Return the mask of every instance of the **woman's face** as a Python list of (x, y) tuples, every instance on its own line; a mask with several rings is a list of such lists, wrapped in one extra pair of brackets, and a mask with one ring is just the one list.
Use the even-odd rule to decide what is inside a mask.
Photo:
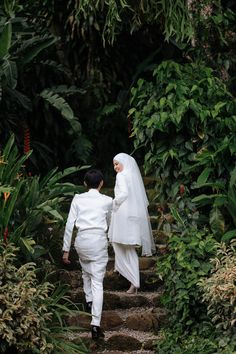
[(124, 168), (122, 164), (118, 161), (117, 160), (113, 160), (113, 164), (115, 172), (118, 173), (124, 170), (122, 169)]

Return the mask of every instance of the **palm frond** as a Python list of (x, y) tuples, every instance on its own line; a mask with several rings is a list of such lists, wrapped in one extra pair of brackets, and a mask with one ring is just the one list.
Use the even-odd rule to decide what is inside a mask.
[(74, 117), (74, 113), (72, 109), (69, 105), (64, 98), (59, 95), (48, 89), (44, 89), (40, 94), (40, 98), (41, 97), (53, 107), (59, 111), (64, 119), (66, 119), (75, 133), (79, 133), (81, 130), (81, 126), (79, 122), (75, 116)]

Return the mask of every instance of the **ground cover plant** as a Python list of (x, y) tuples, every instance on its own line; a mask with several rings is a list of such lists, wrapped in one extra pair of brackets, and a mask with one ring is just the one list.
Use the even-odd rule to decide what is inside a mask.
[(78, 353), (87, 353), (88, 351), (83, 343), (74, 344), (67, 339), (77, 328), (70, 327), (65, 321), (65, 315), (74, 314), (78, 309), (69, 300), (65, 294), (65, 289), (60, 285), (55, 286), (50, 282), (45, 280), (40, 283), (36, 278), (37, 271), (35, 263), (28, 263), (20, 264), (18, 256), (20, 250), (12, 243), (4, 243), (1, 239), (0, 244), (0, 261), (1, 265), (0, 276), (0, 302), (1, 306), (0, 315), (0, 352), (9, 353), (17, 351), (19, 353), (62, 353), (69, 352), (73, 354)]

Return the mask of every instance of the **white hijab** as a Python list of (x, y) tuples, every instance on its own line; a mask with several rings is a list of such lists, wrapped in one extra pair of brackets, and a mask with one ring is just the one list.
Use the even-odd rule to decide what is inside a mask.
[(120, 153), (115, 156), (113, 160), (117, 161), (123, 165), (123, 168), (122, 173), (126, 176), (127, 176), (129, 181), (130, 181), (131, 190), (128, 192), (132, 193), (132, 200), (136, 201), (138, 203), (139, 207), (143, 205), (146, 209), (149, 204), (144, 186), (141, 174), (138, 166), (134, 158), (131, 156), (125, 153)]
[(141, 230), (142, 250), (142, 255), (151, 255), (153, 250), (155, 253), (155, 247), (153, 239), (152, 231), (149, 219), (147, 208), (149, 204), (145, 189), (140, 171), (135, 159), (131, 156), (125, 153), (119, 153), (112, 159), (117, 161), (123, 165), (123, 169), (120, 173), (124, 174), (126, 176), (130, 183), (129, 182), (130, 190), (129, 188), (130, 199), (132, 202), (130, 206), (130, 212), (133, 213), (141, 219), (142, 231)]

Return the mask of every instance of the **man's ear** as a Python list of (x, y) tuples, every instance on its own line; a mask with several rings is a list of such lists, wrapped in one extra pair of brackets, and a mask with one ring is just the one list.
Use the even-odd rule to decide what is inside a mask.
[(101, 189), (104, 183), (103, 179), (100, 183), (98, 188)]

